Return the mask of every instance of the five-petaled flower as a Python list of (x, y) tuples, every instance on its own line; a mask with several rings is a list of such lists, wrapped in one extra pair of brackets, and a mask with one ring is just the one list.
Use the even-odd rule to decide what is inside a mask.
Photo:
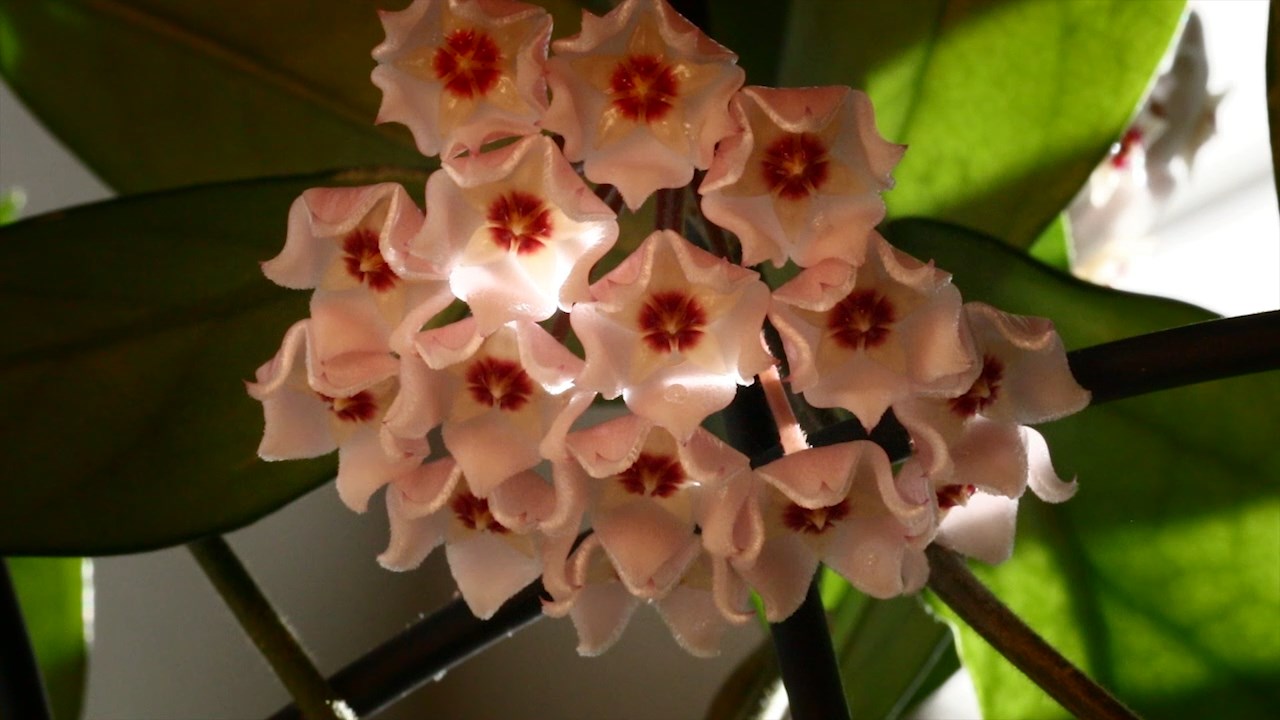
[(687, 186), (695, 170), (709, 167), (716, 144), (735, 129), (727, 103), (743, 82), (744, 72), (736, 66), (737, 56), (714, 42), (662, 0), (626, 0), (602, 18), (584, 12), (582, 33), (553, 43), (555, 54), (548, 62), (547, 79), (553, 97), (542, 126), (563, 136), (566, 156), (572, 161), (584, 163), (584, 174), (591, 181), (615, 185), (630, 209), (638, 208), (655, 189)]

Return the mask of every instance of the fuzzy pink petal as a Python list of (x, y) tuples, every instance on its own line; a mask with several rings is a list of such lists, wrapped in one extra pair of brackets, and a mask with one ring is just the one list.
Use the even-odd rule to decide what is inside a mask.
[(416, 350), (430, 368), (438, 369), (457, 364), (473, 356), (484, 340), (484, 335), (480, 333), (475, 318), (469, 317), (445, 326), (419, 333), (414, 342)]
[(416, 459), (397, 460), (389, 459), (384, 451), (376, 429), (370, 426), (364, 426), (355, 430), (339, 447), (339, 465), (336, 485), (339, 496), (343, 503), (356, 512), (364, 512), (372, 495), (378, 488), (415, 467), (418, 463)]
[(713, 597), (717, 608), (724, 619), (734, 624), (743, 624), (755, 618), (756, 613), (750, 602), (750, 591), (743, 579), (726, 559), (713, 556), (710, 561), (712, 568)]
[(975, 417), (966, 426), (963, 437), (951, 451), (955, 466), (954, 483), (961, 485), (973, 485), (991, 493), (1013, 498), (1020, 498), (1026, 487), (1028, 474), (1028, 458), (1017, 426), (1011, 424), (994, 422)]
[(640, 601), (629, 593), (620, 582), (606, 583), (584, 587), (569, 613), (579, 637), (577, 652), (584, 656), (598, 656), (614, 645), (621, 636)]
[(672, 588), (701, 549), (691, 526), (654, 503), (634, 502), (598, 514), (595, 520), (595, 532), (629, 591), (639, 597), (650, 598), (662, 597)]
[(529, 436), (522, 427), (516, 425), (504, 414), (490, 411), (463, 422), (445, 422), (443, 430), (444, 444), (460, 465), (472, 491), (478, 497), (485, 498), (499, 483), (516, 473), (533, 467), (541, 461), (538, 445), (541, 438)]
[(986, 352), (1001, 360), (1004, 366), (1000, 397), (982, 412), (991, 418), (1022, 424), (1034, 424), (1049, 421), (1078, 411), (1088, 404), (1091, 395), (1075, 381), (1068, 366), (1064, 347), (1051, 321), (1043, 318), (1011, 315), (981, 303), (967, 303), (964, 310), (977, 344)]
[(844, 577), (859, 590), (878, 598), (896, 597), (904, 591), (903, 574), (904, 530), (898, 522), (887, 516), (862, 517), (855, 522), (843, 522), (828, 548), (823, 560), (832, 569)]
[(394, 479), (388, 493), (398, 492), (398, 511), (408, 517), (421, 517), (435, 513), (444, 507), (451, 497), (461, 478), (461, 472), (455, 461), (448, 457), (420, 465)]
[(430, 369), (417, 353), (401, 355), (399, 376), (400, 390), (383, 419), (384, 427), (400, 448), (420, 440), (425, 449), (426, 434), (441, 422), (444, 411), (440, 400), (448, 394), (443, 390), (449, 385), (448, 380), (441, 371)]
[(764, 524), (758, 498), (759, 479), (748, 469), (730, 477), (713, 489), (713, 494), (705, 504), (703, 512), (699, 519), (704, 547), (713, 556), (733, 559), (739, 566), (748, 567), (754, 563), (764, 543)]
[(1000, 564), (1011, 556), (1014, 540), (1018, 500), (979, 492), (973, 495), (965, 505), (951, 508), (940, 524), (936, 541), (942, 545), (990, 564)]
[(526, 554), (501, 537), (487, 532), (476, 532), (459, 541), (446, 544), (446, 554), (451, 572), (464, 599), (474, 615), (483, 620), (490, 618), (509, 598), (538, 578), (542, 572), (540, 555)]
[[(673, 637), (680, 646), (695, 657), (707, 658), (719, 655), (721, 641), (728, 624), (718, 610), (710, 586), (709, 576), (705, 587), (696, 587), (683, 583), (677, 586), (663, 599), (656, 601), (656, 606), (662, 618), (672, 633)], [(705, 572), (709, 575), (709, 567)]]
[(597, 478), (609, 477), (625, 470), (635, 462), (653, 425), (650, 421), (633, 414), (627, 414), (585, 430), (569, 434), (566, 441), (568, 450), (590, 476)]
[(331, 396), (349, 396), (398, 373), (400, 362), (390, 354), (389, 340), (391, 329), (384, 320), (376, 304), (367, 292), (361, 289), (334, 292), (316, 291), (311, 303), (311, 334), (313, 359), (310, 380), (313, 389)]
[(264, 420), (264, 436), (258, 450), (259, 456), (268, 461), (316, 457), (332, 452), (337, 446), (323, 400), (306, 386), (304, 360), (306, 354), (309, 320), (296, 322), (288, 331), (276, 356), (256, 370), (255, 382), (245, 383), (249, 395), (263, 402)]
[(555, 492), (549, 483), (535, 472), (527, 471), (518, 473), (510, 477), (493, 489), (489, 497), (489, 509), (495, 519), (506, 528), (518, 533), (525, 533), (539, 526), (544, 519), (550, 517), (555, 513), (557, 500)]
[(1066, 483), (1060, 479), (1053, 468), (1048, 447), (1042, 435), (1034, 429), (1022, 426), (1019, 430), (1027, 454), (1028, 468), (1028, 483), (1035, 494), (1044, 501), (1052, 503), (1064, 502), (1074, 496), (1079, 487), (1076, 479)]
[(416, 517), (403, 511), (403, 494), (393, 486), (386, 494), (390, 531), (390, 539), (387, 549), (376, 558), (381, 566), (389, 570), (404, 571), (417, 568), (433, 549), (443, 542), (447, 518), (439, 514)]
[(835, 505), (846, 497), (863, 448), (860, 443), (840, 443), (834, 445), (812, 448), (785, 456), (758, 469), (758, 475), (775, 487), (795, 503), (807, 508), (820, 508)]
[(637, 414), (668, 430), (680, 440), (687, 439), (706, 417), (728, 406), (737, 392), (737, 382), (731, 378), (716, 377), (697, 372), (682, 372), (680, 368), (674, 368), (667, 372), (655, 373), (646, 381), (635, 385), (624, 392), (624, 398), (629, 408)]
[(778, 622), (790, 616), (802, 603), (818, 564), (818, 559), (807, 545), (789, 532), (767, 540), (752, 567), (748, 569), (739, 568), (740, 574), (760, 596), (765, 608), (766, 619), (770, 622)]
[(541, 327), (531, 322), (515, 322), (516, 337), (522, 366), (532, 379), (543, 386), (549, 393), (558, 394), (570, 388), (582, 370), (584, 363), (553, 336)]

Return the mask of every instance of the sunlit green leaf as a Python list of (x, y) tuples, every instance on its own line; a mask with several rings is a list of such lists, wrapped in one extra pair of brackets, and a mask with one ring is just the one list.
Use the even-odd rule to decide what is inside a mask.
[(85, 614), (85, 601), (91, 602), (92, 591), (83, 585), (84, 567), (89, 561), (78, 558), (7, 558), (7, 564), (41, 673), (55, 720), (76, 720), (80, 715), (85, 687), (87, 657)]
[(0, 191), (0, 225), (5, 225), (17, 221), (26, 203), (26, 194), (20, 187)]
[(1131, 0), (905, 0), (901, 2), (844, 2), (813, 0), (794, 5), (780, 75), (783, 85), (846, 84), (866, 90), (875, 102), (878, 126), (886, 138), (911, 146), (895, 174), (898, 186), (886, 196), (892, 216), (920, 215), (955, 221), (982, 230), (1021, 248), (1030, 244), (1066, 204), (1125, 127), (1149, 81), (1182, 12), (1182, 0), (1139, 2)]
[(288, 206), (306, 187), (366, 183), (395, 178), (350, 173), (207, 187), (103, 203), (21, 222), (0, 230), (0, 264), (10, 269), (0, 282), (0, 313), (9, 325), (0, 343), (0, 402), (5, 408), (6, 477), (0, 485), (0, 554), (100, 554), (158, 547), (246, 524), (332, 477), (333, 459), (265, 464), (254, 454), (262, 429), (261, 406), (246, 396), (241, 382), (273, 355), (287, 326), (306, 315), (309, 293), (279, 289), (262, 277), (257, 265), (282, 247)]
[[(1275, 429), (1280, 426), (1280, 374), (1272, 373), (1182, 388), (1087, 409), (1073, 417), (1043, 426), (1059, 473), (1080, 479), (1079, 495), (1061, 506), (1049, 506), (1028, 495), (1021, 503), (1018, 541), (1010, 563), (978, 571), (996, 593), (1062, 652), (1142, 714), (1151, 717), (1269, 717), (1280, 704), (1280, 626), (1274, 620), (1280, 601), (1280, 455), (1275, 452)], [(988, 301), (1009, 311), (1053, 318), (1069, 349), (1209, 319), (1210, 313), (1181, 303), (1108, 290), (1074, 280), (1006, 250), (997, 241), (951, 227), (920, 221), (896, 222), (888, 232), (897, 245), (950, 271), (966, 299)], [(987, 717), (1065, 717), (1069, 716), (967, 629), (961, 632), (961, 654), (973, 675)]]
[(1028, 249), (1028, 253), (1034, 258), (1051, 267), (1065, 272), (1070, 270), (1072, 253), (1071, 246), (1071, 226), (1066, 212), (1058, 216), (1032, 244)]

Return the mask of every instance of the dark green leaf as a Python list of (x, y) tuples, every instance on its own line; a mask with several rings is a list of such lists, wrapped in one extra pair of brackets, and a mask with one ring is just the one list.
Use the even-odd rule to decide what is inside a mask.
[(275, 353), (285, 328), (306, 315), (309, 293), (279, 289), (262, 277), (257, 265), (281, 248), (291, 200), (310, 186), (365, 183), (397, 178), (351, 173), (206, 187), (104, 203), (17, 223), (0, 230), (0, 264), (11, 269), (0, 282), (0, 312), (10, 325), (0, 343), (0, 403), (11, 410), (5, 414), (6, 478), (0, 485), (0, 554), (104, 554), (160, 547), (245, 525), (331, 478), (333, 459), (265, 464), (254, 454), (262, 429), (261, 407), (246, 395), (241, 382)]
[(423, 164), (404, 128), (373, 125), (380, 95), (369, 79), (371, 50), (383, 38), (374, 2), (237, 2), (233, 4), (160, 0), (81, 0), (35, 3), (5, 0), (0, 1), (0, 26), (5, 29), (0, 71), (39, 119), (108, 184), (125, 193), (257, 176), (305, 172), (352, 165)]
[(739, 55), (739, 65), (746, 71), (746, 85), (776, 85), (780, 55), (779, 50), (783, 45), (791, 3), (774, 0), (710, 0), (710, 33), (713, 38)]
[[(1188, 387), (1099, 406), (1042, 427), (1061, 475), (1079, 478), (1081, 488), (1074, 500), (1051, 507), (1030, 496), (1023, 499), (1014, 558), (1003, 566), (978, 570), (997, 594), (1063, 653), (1143, 715), (1151, 717), (1270, 717), (1280, 702), (1280, 630), (1274, 615), (1280, 604), (1280, 456), (1275, 451), (1275, 429), (1280, 426), (1280, 373), (1270, 373)], [(893, 223), (889, 232), (895, 244), (950, 271), (966, 299), (990, 302), (1010, 312), (1052, 317), (1070, 349), (1204, 320), (1211, 314), (1182, 303), (1112, 291), (1075, 280), (1007, 250), (996, 241), (957, 228), (921, 221)], [(973, 675), (987, 717), (1067, 717), (1066, 713), (966, 628), (960, 632), (961, 654)]]
[(1001, 238), (1017, 247), (1027, 247), (1064, 207), (1127, 124), (1177, 24), (1184, 3), (1117, 0), (909, 0), (902, 2), (842, 2), (815, 0), (794, 5), (780, 76), (784, 85), (846, 84), (867, 90), (876, 104), (877, 123), (886, 139), (911, 145), (896, 173), (897, 188), (885, 196), (892, 216), (924, 215), (966, 224)]
[(85, 687), (87, 659), (86, 629), (84, 623), (86, 612), (85, 602), (92, 602), (92, 590), (83, 586), (83, 567), (90, 561), (77, 558), (10, 558), (6, 560), (49, 699), (54, 720), (76, 720), (80, 715)]

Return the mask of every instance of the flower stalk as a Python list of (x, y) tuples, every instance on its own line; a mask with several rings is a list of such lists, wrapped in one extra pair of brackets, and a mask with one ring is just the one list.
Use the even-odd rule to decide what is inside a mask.
[(187, 546), (214, 587), (268, 662), (307, 720), (333, 719), (344, 720), (351, 717), (350, 712), (308, 656), (291, 630), (278, 614), (225, 540), (220, 536), (210, 536), (192, 542)]
[(975, 577), (958, 554), (934, 544), (926, 550), (930, 566), (929, 588), (970, 626), (1035, 683), (1077, 717), (1104, 720), (1135, 719), (1136, 715), (1104, 689), (1089, 678), (1030, 628)]
[(791, 717), (797, 720), (814, 720), (851, 717), (841, 680), (825, 612), (815, 579), (799, 609), (785, 620), (771, 625), (771, 633), (789, 703)]

